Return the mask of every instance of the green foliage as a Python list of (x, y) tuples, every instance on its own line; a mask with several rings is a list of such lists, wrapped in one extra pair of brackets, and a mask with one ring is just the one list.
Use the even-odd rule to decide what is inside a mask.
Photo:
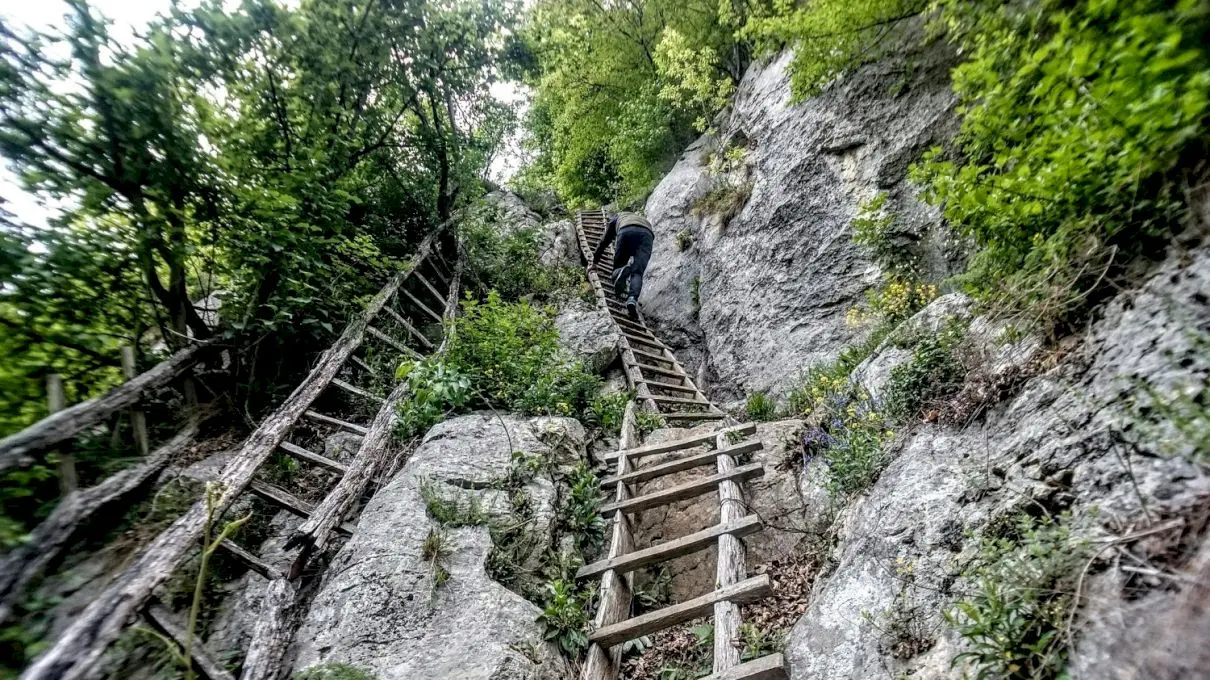
[(1139, 254), (1152, 240), (1178, 227), (1185, 212), (1180, 169), (1203, 154), (1210, 95), (1210, 47), (1205, 40), (1210, 14), (1200, 0), (1123, 2), (1100, 0), (1071, 3), (1054, 0), (1000, 4), (937, 0), (940, 15), (934, 25), (971, 56), (952, 73), (963, 120), (952, 157), (935, 148), (910, 175), (926, 187), (925, 199), (942, 206), (950, 223), (980, 246), (965, 280), (975, 293), (1052, 324), (1084, 309), (1088, 295), (1121, 253)]
[(893, 421), (906, 422), (919, 416), (923, 408), (936, 400), (952, 393), (961, 387), (965, 374), (955, 351), (965, 336), (966, 324), (959, 321), (951, 321), (937, 333), (920, 338), (912, 350), (911, 360), (892, 369), (882, 406), (888, 417)]
[(398, 436), (406, 439), (422, 435), (430, 428), (445, 418), (448, 413), (463, 408), (470, 400), (471, 378), (436, 357), (430, 357), (420, 361), (409, 361), (399, 365), (395, 379), (408, 382), (408, 396), (398, 405), (399, 419), (396, 431)]
[(733, 83), (746, 65), (745, 51), (735, 43), (732, 28), (720, 22), (717, 3), (705, 0), (648, 0), (627, 4), (602, 4), (579, 0), (541, 0), (534, 5), (525, 29), (525, 42), (536, 60), (526, 79), (536, 92), (526, 125), (528, 133), (526, 144), (535, 159), (521, 174), (523, 183), (552, 185), (569, 206), (618, 200), (625, 204), (642, 197), (698, 131), (704, 128), (728, 97)]
[(599, 548), (604, 538), (606, 523), (600, 514), (601, 496), (600, 480), (586, 463), (581, 461), (569, 472), (568, 483), (570, 488), (568, 497), (559, 509), (559, 519), (562, 529), (573, 536), (578, 550), (585, 553), (590, 553)]
[(634, 397), (634, 391), (624, 391), (595, 397), (587, 408), (585, 414), (586, 422), (613, 436), (619, 435), (623, 422), (626, 407)]
[(724, 179), (716, 182), (710, 190), (693, 203), (692, 212), (697, 216), (718, 215), (724, 224), (740, 213), (750, 197), (753, 184), (749, 181), (735, 182)]
[(439, 561), (449, 555), (448, 539), (445, 533), (439, 528), (430, 528), (421, 546), (421, 558), (429, 562), (431, 584), (430, 599), (435, 598), (437, 590), (449, 580), (450, 575), (447, 569)]
[(977, 670), (976, 678), (1048, 679), (1064, 677), (1068, 651), (1065, 631), (1070, 610), (1075, 605), (1074, 588), (1077, 575), (1089, 552), (1087, 544), (1073, 537), (1064, 519), (1034, 518), (1023, 514), (1015, 519), (1007, 536), (985, 535), (981, 538), (977, 558), (965, 575), (972, 581), (975, 589), (944, 616), (946, 620), (966, 642), (967, 650), (955, 657), (954, 663), (971, 662)]
[(327, 663), (310, 667), (296, 673), (292, 676), (293, 680), (378, 680), (373, 674), (351, 665), (339, 663)]
[(672, 575), (666, 568), (661, 567), (649, 579), (636, 583), (634, 593), (639, 605), (645, 610), (649, 611), (659, 609), (671, 603), (671, 585)]
[(775, 400), (764, 392), (756, 392), (749, 395), (746, 402), (746, 410), (749, 420), (760, 422), (767, 422), (776, 419), (778, 413)]
[(547, 584), (548, 595), (545, 606), (537, 621), (543, 628), (545, 640), (555, 643), (564, 655), (577, 660), (588, 649), (589, 609), (592, 596), (578, 591), (574, 581), (558, 579)]
[(525, 413), (568, 416), (580, 414), (599, 387), (599, 378), (588, 373), (579, 362), (571, 362), (560, 352), (558, 334), (549, 311), (541, 311), (523, 303), (506, 303), (493, 291), (485, 301), (465, 300), (444, 360), (447, 366), (469, 376), (476, 402)]
[(785, 629), (766, 631), (749, 622), (741, 623), (739, 634), (743, 647), (741, 655), (742, 661), (748, 661), (762, 657), (772, 653), (782, 651), (785, 645), (785, 641), (789, 631)]
[(507, 216), (491, 205), (483, 202), (465, 209), (459, 222), (459, 229), (467, 252), (467, 267), (464, 273), (463, 288), (477, 298), (482, 298), (495, 289), (505, 301), (516, 301), (528, 296), (551, 297), (568, 291), (583, 281), (583, 271), (573, 267), (547, 267), (540, 262), (539, 234), (536, 228), (506, 224)]
[(794, 48), (794, 57), (789, 67), (792, 94), (796, 102), (818, 93), (831, 81), (880, 56), (879, 43), (894, 24), (921, 13), (926, 9), (929, 0), (818, 0), (808, 3), (794, 3), (783, 0), (776, 0), (771, 11), (750, 19), (740, 32), (741, 36), (754, 42), (759, 52), (771, 53), (787, 46)]
[(894, 215), (886, 211), (887, 193), (880, 191), (877, 195), (859, 205), (857, 215), (852, 221), (853, 241), (865, 249), (886, 274), (895, 279), (904, 280), (914, 280), (919, 275), (917, 257), (901, 243), (896, 242), (893, 238), (891, 228), (895, 220)]
[(907, 319), (922, 309), (938, 295), (938, 288), (934, 285), (926, 284), (910, 278), (905, 279), (893, 275), (884, 279), (878, 286), (866, 291), (863, 305), (852, 308), (846, 313), (846, 323), (851, 326), (861, 326), (873, 321), (888, 325), (894, 325)]
[(429, 516), (443, 527), (456, 528), (468, 526), (479, 526), (487, 524), (489, 518), (476, 495), (469, 493), (464, 503), (461, 495), (444, 493), (438, 483), (428, 479), (423, 479), (420, 484), (419, 491)]
[(675, 241), (678, 251), (684, 251), (693, 245), (693, 238), (692, 233), (688, 230), (679, 230), (675, 237)]
[(656, 430), (664, 427), (665, 423), (663, 417), (659, 414), (644, 410), (636, 410), (635, 419), (636, 427), (641, 435), (645, 436)]

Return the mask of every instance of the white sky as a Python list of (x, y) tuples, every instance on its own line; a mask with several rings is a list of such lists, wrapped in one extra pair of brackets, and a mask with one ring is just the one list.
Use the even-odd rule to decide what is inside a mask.
[[(171, 0), (91, 0), (92, 6), (112, 22), (111, 34), (119, 43), (128, 41), (158, 14), (166, 11), (171, 5)], [(0, 4), (0, 17), (9, 27), (20, 30), (28, 27), (43, 30), (64, 28), (68, 6), (61, 0), (3, 0)], [(17, 178), (4, 163), (0, 163), (0, 197), (6, 201), (4, 208), (14, 214), (18, 221), (37, 227), (43, 226), (59, 212), (58, 208), (23, 190)], [(515, 172), (519, 163), (518, 139), (516, 133), (503, 151), (492, 163), (489, 173), (495, 181), (504, 181)], [(524, 110), (529, 96), (516, 83), (496, 83), (491, 86), (491, 94), (505, 103), (520, 103)]]

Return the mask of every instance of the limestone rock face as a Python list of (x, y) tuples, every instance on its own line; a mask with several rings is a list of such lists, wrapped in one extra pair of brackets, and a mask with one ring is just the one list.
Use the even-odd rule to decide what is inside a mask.
[[(756, 391), (786, 392), (798, 369), (830, 359), (855, 337), (843, 318), (880, 272), (852, 242), (850, 223), (861, 203), (881, 192), (888, 192), (888, 208), (898, 216), (893, 229), (934, 278), (949, 274), (950, 246), (940, 235), (938, 212), (918, 202), (905, 170), (923, 151), (948, 139), (955, 128), (951, 113), (955, 101), (948, 85), (948, 53), (936, 48), (909, 54), (913, 68), (892, 60), (872, 64), (803, 104), (789, 104), (788, 52), (766, 64), (753, 64), (739, 85), (732, 114), (717, 135), (703, 137), (690, 147), (649, 198), (645, 209), (657, 232), (642, 301), (645, 314), (693, 373), (704, 360), (711, 372), (715, 399), (721, 402)], [(702, 198), (724, 184), (735, 189), (737, 215), (729, 220), (703, 207)], [(728, 151), (741, 158), (721, 163)]]
[[(1205, 468), (1189, 461), (1188, 439), (1144, 425), (1149, 398), (1139, 384), (1151, 385), (1159, 394), (1195, 394), (1210, 382), (1210, 356), (1196, 343), (1210, 328), (1210, 254), (1204, 250), (1173, 258), (1138, 289), (1118, 295), (1078, 348), (1051, 369), (1027, 381), (1013, 399), (994, 408), (985, 419), (963, 428), (924, 424), (901, 441), (888, 468), (865, 496), (846, 506), (836, 524), (839, 533), (832, 572), (816, 584), (809, 609), (790, 634), (787, 650), (794, 679), (901, 676), (929, 678), (961, 677), (962, 667), (951, 670), (949, 661), (963, 650), (962, 642), (941, 619), (941, 613), (969, 589), (959, 567), (975, 548), (967, 535), (1016, 510), (1031, 508), (1088, 515), (1093, 507), (1099, 520), (1093, 530), (1121, 536), (1136, 528), (1174, 518), (1197, 527), (1210, 496), (1210, 477)], [(1178, 605), (1206, 595), (1166, 580), (1147, 585), (1108, 559), (1091, 564), (1083, 589), (1076, 647), (1069, 664), (1073, 678), (1206, 677), (1207, 667), (1189, 668), (1191, 649), (1175, 649), (1196, 630), (1206, 635), (1204, 613)], [(1175, 536), (1153, 544), (1129, 542), (1141, 558), (1159, 560), (1192, 582), (1210, 547), (1205, 534), (1193, 529), (1186, 555), (1179, 558), (1162, 547)], [(909, 610), (923, 636), (917, 653), (897, 659), (888, 623)]]
[(560, 310), (553, 321), (559, 332), (561, 345), (571, 357), (581, 360), (591, 373), (602, 373), (617, 357), (617, 338), (613, 323), (608, 314), (578, 298), (571, 298)]
[[(490, 578), (484, 564), (492, 544), (486, 525), (444, 530), (437, 564), (449, 574), (447, 582), (436, 584), (433, 560), (424, 558), (422, 544), (438, 526), (429, 516), (423, 492), (470, 508), (471, 500), (486, 516), (507, 517), (511, 498), (494, 483), (508, 474), (513, 451), (582, 457), (585, 434), (576, 420), (473, 414), (445, 421), (432, 429), (401, 471), (374, 497), (360, 518), (358, 531), (335, 559), (296, 639), (296, 670), (324, 663), (346, 663), (363, 669), (382, 679), (554, 680), (573, 677), (570, 668), (541, 638), (537, 607)], [(522, 488), (535, 514), (530, 526), (537, 556), (551, 548), (556, 490), (552, 483), (539, 477)]]

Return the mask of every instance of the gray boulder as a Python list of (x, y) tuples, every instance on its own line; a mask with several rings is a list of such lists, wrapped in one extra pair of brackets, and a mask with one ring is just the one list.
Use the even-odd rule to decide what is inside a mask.
[[(666, 341), (675, 347), (692, 373), (703, 360), (710, 367), (715, 395), (722, 401), (756, 391), (785, 392), (796, 369), (830, 360), (856, 336), (844, 321), (845, 313), (880, 275), (878, 270), (852, 242), (850, 224), (859, 204), (884, 190), (889, 194), (888, 208), (897, 214), (896, 224), (934, 277), (949, 273), (937, 211), (920, 203), (905, 178), (907, 166), (926, 149), (947, 140), (955, 127), (951, 115), (954, 99), (948, 84), (948, 52), (936, 47), (916, 53), (904, 50), (912, 69), (894, 59), (870, 65), (803, 104), (789, 104), (788, 51), (767, 64), (753, 64), (738, 87), (733, 113), (717, 135), (704, 137), (692, 145), (652, 194), (645, 208), (656, 229), (655, 247), (643, 296), (644, 311)], [(699, 200), (722, 183), (750, 183), (750, 197), (729, 222), (696, 208)], [(711, 169), (710, 160), (730, 147), (745, 148), (743, 167), (722, 173)], [(682, 251), (677, 242), (682, 231), (693, 242)]]
[(585, 302), (578, 298), (571, 298), (563, 306), (554, 319), (554, 323), (559, 332), (561, 346), (571, 357), (581, 360), (591, 373), (601, 373), (614, 361), (618, 352), (616, 335), (613, 323), (609, 316), (594, 305)]
[[(422, 493), (429, 493), (499, 519), (508, 518), (510, 500), (497, 483), (508, 474), (513, 451), (540, 454), (570, 461), (583, 456), (585, 432), (575, 420), (474, 414), (446, 421), (432, 428), (400, 473), (375, 495), (360, 518), (358, 531), (336, 557), (296, 639), (296, 670), (324, 663), (347, 663), (364, 669), (382, 680), (416, 679), (549, 680), (573, 677), (570, 668), (541, 637), (537, 607), (488, 577), (484, 564), (492, 544), (486, 525), (443, 529), (429, 516)], [(549, 480), (537, 477), (522, 489), (535, 515), (529, 527), (535, 546), (534, 557), (551, 548), (556, 490)], [(443, 535), (436, 563), (449, 574), (447, 582), (437, 583), (434, 560), (421, 554), (430, 531)]]

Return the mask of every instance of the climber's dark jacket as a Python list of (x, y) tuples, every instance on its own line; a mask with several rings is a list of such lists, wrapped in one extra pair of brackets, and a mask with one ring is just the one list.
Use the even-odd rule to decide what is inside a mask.
[(641, 291), (644, 274), (649, 262), (653, 246), (654, 234), (651, 223), (644, 216), (631, 212), (620, 212), (614, 214), (607, 223), (605, 232), (593, 255), (593, 265), (600, 261), (608, 244), (616, 239), (613, 266), (615, 272), (631, 260), (630, 271), (629, 294), (637, 299)]

